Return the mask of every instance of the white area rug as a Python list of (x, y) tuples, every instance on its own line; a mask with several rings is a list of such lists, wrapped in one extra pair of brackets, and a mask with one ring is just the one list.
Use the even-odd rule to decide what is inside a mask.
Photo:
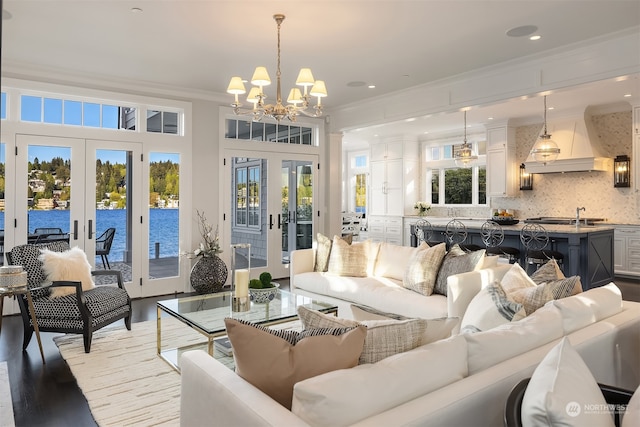
[[(148, 426), (179, 426), (180, 374), (157, 356), (157, 323), (153, 320), (134, 324), (131, 331), (126, 330), (123, 320), (94, 333), (90, 354), (85, 353), (81, 335), (71, 334), (53, 338), (62, 356), (68, 364), (79, 386), (86, 398), (94, 418), (101, 427)], [(171, 317), (162, 317), (162, 346), (174, 348), (207, 341), (203, 335)], [(272, 326), (275, 329), (301, 329), (300, 320)], [(215, 350), (217, 360), (232, 368), (234, 357), (224, 357)]]
[(11, 427), (15, 426), (14, 417), (8, 372), (8, 367), (6, 362), (0, 362), (0, 427)]
[[(132, 331), (127, 331), (122, 321), (94, 333), (90, 354), (85, 354), (81, 335), (66, 335), (54, 338), (62, 356), (69, 365), (71, 370), (88, 402), (94, 419), (101, 426), (179, 426), (180, 382), (180, 374), (156, 355), (156, 320), (132, 324)], [(163, 318), (162, 330), (163, 346), (165, 342), (179, 346), (203, 341), (205, 337), (183, 324), (172, 318)]]

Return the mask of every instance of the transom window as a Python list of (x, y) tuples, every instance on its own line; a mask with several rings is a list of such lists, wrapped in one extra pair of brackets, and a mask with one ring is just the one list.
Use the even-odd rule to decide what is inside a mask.
[(293, 124), (283, 124), (255, 122), (249, 120), (235, 119), (226, 119), (226, 125), (225, 138), (230, 139), (249, 140), (267, 142), (273, 142), (287, 144), (310, 145), (318, 145), (314, 137), (314, 129), (310, 127), (301, 126)]

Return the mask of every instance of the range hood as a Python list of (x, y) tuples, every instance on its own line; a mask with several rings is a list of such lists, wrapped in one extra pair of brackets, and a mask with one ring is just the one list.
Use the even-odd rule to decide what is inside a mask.
[(556, 173), (586, 171), (605, 171), (611, 168), (611, 159), (601, 155), (599, 138), (593, 129), (591, 122), (591, 117), (587, 109), (582, 116), (547, 123), (548, 132), (561, 150), (556, 161), (545, 165), (538, 162), (530, 154), (525, 162), (526, 170), (530, 173)]

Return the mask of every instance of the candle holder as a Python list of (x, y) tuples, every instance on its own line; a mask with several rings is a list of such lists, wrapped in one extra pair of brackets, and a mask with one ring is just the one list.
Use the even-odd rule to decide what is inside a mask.
[[(250, 278), (250, 258), (251, 244), (247, 243), (240, 244), (231, 244), (231, 261), (232, 273), (231, 277), (232, 307), (232, 312), (244, 312), (250, 310), (250, 299), (248, 291), (248, 287)], [(247, 268), (237, 268), (236, 257), (236, 251), (239, 249), (246, 249)]]

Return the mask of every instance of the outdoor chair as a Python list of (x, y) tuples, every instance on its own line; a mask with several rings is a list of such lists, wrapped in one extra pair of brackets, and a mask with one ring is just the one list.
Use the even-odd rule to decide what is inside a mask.
[(101, 256), (102, 262), (104, 268), (110, 269), (110, 266), (108, 258), (115, 234), (116, 230), (115, 228), (108, 228), (102, 235), (97, 238), (95, 242), (95, 254)]
[[(120, 319), (124, 319), (126, 328), (131, 331), (131, 300), (123, 285), (121, 272), (116, 270), (91, 271), (93, 276), (115, 276), (118, 285), (97, 285), (92, 289), (84, 291), (79, 281), (57, 281), (48, 285), (40, 257), (42, 247), (55, 252), (64, 252), (70, 249), (68, 243), (61, 241), (41, 244), (29, 244), (17, 246), (7, 253), (7, 260), (9, 265), (21, 265), (28, 275), (28, 285), (32, 298), (39, 330), (43, 332), (77, 333), (83, 335), (85, 352), (89, 354), (93, 332)], [(29, 312), (26, 295), (20, 295), (18, 300), (24, 327), (23, 350), (26, 350), (34, 331)], [(52, 298), (50, 294), (50, 287), (61, 287), (59, 286), (75, 287), (75, 294)]]

